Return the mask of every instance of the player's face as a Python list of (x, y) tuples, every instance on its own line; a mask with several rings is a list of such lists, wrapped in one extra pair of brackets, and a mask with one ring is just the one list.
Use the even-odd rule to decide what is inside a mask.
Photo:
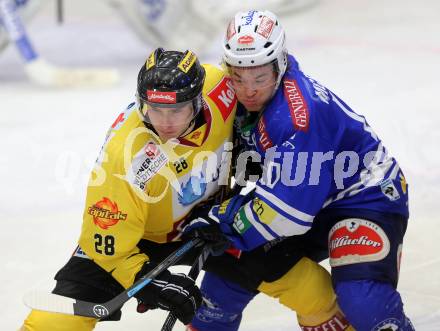
[(193, 118), (193, 108), (191, 102), (186, 104), (179, 107), (172, 108), (166, 107), (146, 106), (147, 108), (146, 113), (151, 123), (161, 139), (164, 141), (181, 136), (188, 128), (190, 123)]
[(232, 83), (234, 87), (239, 102), (243, 104), (247, 110), (252, 112), (261, 111), (267, 102), (271, 99), (276, 83), (277, 74), (273, 69), (273, 65), (271, 64), (257, 67), (230, 67), (229, 71)]

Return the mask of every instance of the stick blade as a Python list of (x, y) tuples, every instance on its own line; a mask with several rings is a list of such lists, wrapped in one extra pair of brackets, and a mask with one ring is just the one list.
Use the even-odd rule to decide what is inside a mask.
[(113, 85), (118, 82), (120, 78), (117, 70), (108, 68), (74, 68), (58, 67), (51, 64), (42, 59), (38, 59), (25, 64), (25, 70), (29, 78), (35, 83), (42, 86), (67, 88), (65, 87), (84, 88), (105, 87)]
[(60, 313), (71, 315), (74, 315), (74, 305), (76, 302), (76, 300), (71, 298), (50, 293), (44, 292), (33, 291), (24, 295), (23, 300), (24, 304), (28, 307), (35, 310), (39, 310)]
[(96, 69), (89, 68), (91, 69), (59, 69), (56, 73), (54, 77), (54, 84), (59, 87), (79, 87), (83, 88), (96, 87), (104, 87), (113, 85), (119, 81), (119, 75), (117, 71), (112, 69), (102, 69), (94, 68)]

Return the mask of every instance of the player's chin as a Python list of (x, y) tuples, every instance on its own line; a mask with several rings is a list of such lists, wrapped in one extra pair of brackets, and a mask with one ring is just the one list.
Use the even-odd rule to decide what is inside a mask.
[(252, 112), (258, 112), (263, 109), (263, 105), (255, 103), (243, 103), (243, 104), (247, 111)]
[(178, 132), (176, 131), (160, 131), (158, 130), (159, 137), (163, 140), (167, 140), (175, 138), (178, 136)]

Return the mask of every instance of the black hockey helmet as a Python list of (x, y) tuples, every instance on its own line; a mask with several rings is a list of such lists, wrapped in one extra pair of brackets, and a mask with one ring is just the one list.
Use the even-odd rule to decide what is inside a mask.
[[(186, 52), (174, 51), (166, 51), (162, 48), (158, 48), (150, 54), (146, 62), (141, 68), (138, 75), (137, 90), (137, 94), (141, 109), (146, 104), (155, 107), (176, 108), (191, 102), (193, 106), (194, 112), (193, 118), (199, 113), (202, 108), (202, 99), (201, 95), (205, 77), (205, 70), (200, 64), (195, 54), (188, 50)], [(146, 121), (149, 123), (147, 114), (144, 113)]]

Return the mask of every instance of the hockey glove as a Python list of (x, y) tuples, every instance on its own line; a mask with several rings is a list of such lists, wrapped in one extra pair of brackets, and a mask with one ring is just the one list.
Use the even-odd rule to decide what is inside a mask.
[(234, 235), (231, 225), (236, 214), (243, 204), (250, 200), (250, 196), (237, 195), (230, 199), (225, 201), (220, 205), (216, 205), (209, 207), (196, 208), (189, 217), (191, 220), (182, 230), (184, 237), (191, 238), (199, 238), (211, 244), (212, 256), (220, 255), (231, 246), (231, 242), (227, 235)]
[[(160, 308), (171, 312), (185, 325), (190, 323), (202, 301), (202, 296), (199, 289), (191, 278), (184, 274), (179, 273), (175, 274), (165, 270), (135, 295), (138, 300), (138, 306), (137, 311), (142, 313), (150, 309)], [(146, 262), (143, 267), (136, 277), (138, 279), (156, 266), (151, 262)]]
[(230, 245), (229, 240), (221, 230), (219, 222), (215, 218), (211, 218), (209, 215), (212, 207), (208, 206), (205, 206), (195, 209), (188, 219), (191, 220), (184, 226), (182, 231), (184, 239), (198, 238), (201, 239), (210, 245), (212, 255), (217, 256), (222, 254)]

